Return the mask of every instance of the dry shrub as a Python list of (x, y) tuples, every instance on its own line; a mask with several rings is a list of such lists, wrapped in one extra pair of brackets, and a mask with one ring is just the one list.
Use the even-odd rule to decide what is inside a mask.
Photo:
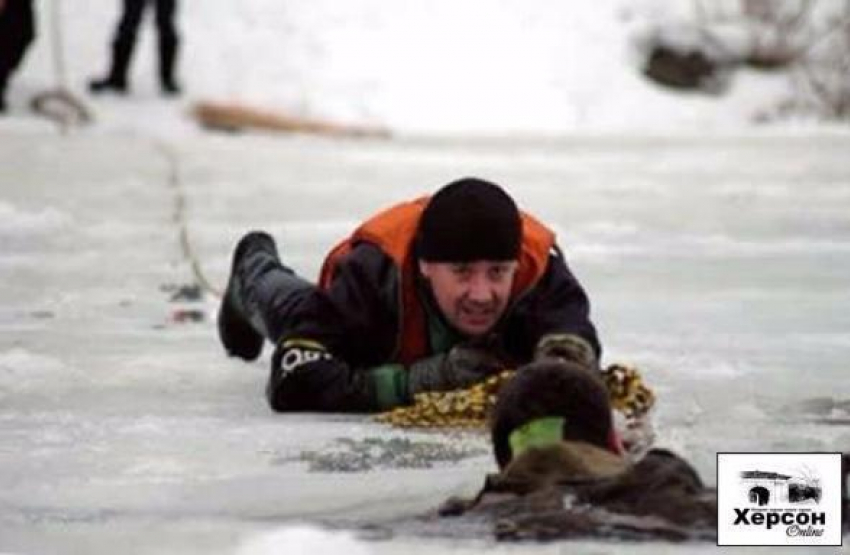
[(777, 111), (784, 113), (805, 112), (832, 119), (850, 119), (850, 0), (695, 0), (695, 10), (699, 24), (711, 34), (717, 27), (734, 25), (743, 31), (746, 45), (739, 53), (737, 64), (756, 69), (787, 71), (792, 75), (795, 86), (792, 97)]

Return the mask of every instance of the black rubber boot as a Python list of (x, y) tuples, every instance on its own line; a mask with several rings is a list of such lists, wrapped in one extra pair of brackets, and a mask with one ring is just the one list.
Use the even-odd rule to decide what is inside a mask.
[[(7, 75), (6, 75), (3, 67), (0, 67), (0, 114), (4, 113), (7, 109), (6, 98), (6, 86)], [(0, 63), (2, 63), (1, 59)]]
[(126, 78), (134, 47), (135, 37), (120, 38), (113, 43), (112, 50), (112, 64), (109, 72), (106, 77), (99, 79), (95, 79), (89, 82), (89, 89), (92, 93), (113, 92), (120, 94), (126, 94), (128, 91), (127, 78)]
[(175, 67), (179, 43), (175, 38), (167, 37), (161, 37), (159, 49), (159, 73), (161, 90), (164, 95), (171, 96), (179, 95), (182, 91), (180, 86), (177, 82), (175, 76)]
[(163, 95), (168, 96), (179, 96), (182, 92), (182, 88), (172, 79), (167, 80), (163, 80), (161, 83), (161, 88)]
[(92, 80), (89, 84), (89, 90), (93, 93), (114, 92), (120, 94), (127, 94), (128, 89), (126, 81), (118, 80), (111, 77), (104, 77), (106, 78)]
[(231, 272), (218, 315), (217, 321), (220, 340), (228, 355), (239, 357), (247, 361), (255, 360), (261, 353), (265, 337), (262, 330), (257, 329), (259, 322), (249, 314), (244, 298), (243, 264), (247, 258), (257, 256), (278, 258), (276, 246), (272, 237), (265, 233), (254, 231), (244, 236), (236, 246), (233, 257)]

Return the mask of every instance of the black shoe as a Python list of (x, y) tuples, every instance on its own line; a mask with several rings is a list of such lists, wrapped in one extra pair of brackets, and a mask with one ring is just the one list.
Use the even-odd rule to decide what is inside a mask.
[(172, 80), (170, 81), (163, 81), (161, 84), (161, 91), (164, 96), (179, 96), (182, 92), (181, 87), (175, 82)]
[(128, 91), (128, 87), (126, 81), (109, 77), (93, 80), (89, 82), (89, 88), (90, 92), (97, 94), (105, 92), (114, 92), (120, 94), (126, 94)]
[(254, 329), (245, 314), (243, 302), (240, 297), (242, 285), (239, 274), (239, 263), (245, 255), (254, 250), (268, 250), (277, 257), (274, 241), (268, 234), (260, 232), (251, 232), (244, 236), (238, 243), (233, 256), (231, 271), (227, 287), (224, 293), (217, 320), (219, 335), (221, 341), (229, 356), (237, 356), (247, 361), (255, 360), (260, 354), (262, 350), (264, 339), (263, 335)]

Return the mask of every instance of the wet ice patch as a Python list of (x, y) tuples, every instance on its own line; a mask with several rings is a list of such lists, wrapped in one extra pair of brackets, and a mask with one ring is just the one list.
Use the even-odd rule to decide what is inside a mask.
[(693, 347), (682, 337), (676, 337), (682, 348), (676, 351), (674, 346), (661, 339), (648, 338), (644, 344), (655, 344), (658, 348), (652, 351), (635, 349), (629, 351), (627, 356), (611, 352), (609, 360), (627, 360), (641, 369), (650, 386), (662, 388), (671, 380), (710, 380), (714, 381), (758, 375), (760, 368), (748, 362), (740, 359), (721, 358), (723, 355), (705, 354), (697, 352), (699, 346)]
[(477, 442), (445, 440), (418, 440), (405, 437), (382, 438), (378, 437), (371, 437), (357, 440), (346, 438), (337, 439), (333, 444), (323, 449), (314, 451), (305, 451), (295, 457), (283, 459), (279, 462), (307, 462), (311, 472), (364, 472), (374, 470), (399, 469), (428, 469), (444, 463), (456, 463), (463, 460), (488, 454), (489, 450)]
[(850, 422), (850, 399), (839, 399), (827, 397), (816, 397), (796, 402), (783, 408), (792, 414), (796, 417), (809, 422), (828, 425), (847, 426)]
[(69, 214), (52, 207), (48, 207), (33, 211), (24, 210), (10, 203), (0, 201), (0, 239), (49, 234), (71, 225), (73, 219)]
[(606, 260), (620, 257), (701, 258), (754, 258), (783, 256), (836, 255), (846, 255), (850, 250), (850, 246), (843, 240), (817, 237), (806, 238), (782, 237), (767, 239), (745, 239), (738, 236), (722, 234), (704, 234), (700, 233), (686, 234), (680, 232), (640, 230), (624, 226), (584, 230), (580, 233), (571, 232), (568, 253), (572, 259)]
[(293, 525), (266, 532), (250, 538), (243, 542), (236, 551), (236, 555), (277, 555), (281, 554), (292, 555), (368, 555), (373, 552), (362, 542), (357, 540), (353, 534), (346, 532), (332, 531), (309, 525)]
[[(69, 367), (59, 360), (52, 357), (30, 352), (22, 348), (16, 348), (0, 353), (0, 400), (16, 391), (23, 391), (42, 387), (46, 382), (55, 383), (67, 383), (69, 373), (73, 373)], [(72, 379), (77, 380), (80, 376), (76, 376)]]
[(571, 260), (582, 261), (606, 261), (626, 256), (631, 256), (635, 257), (650, 252), (647, 247), (636, 244), (629, 244), (625, 243), (615, 244), (608, 244), (597, 242), (589, 242), (583, 243), (576, 241), (574, 245), (569, 248), (569, 255)]
[(704, 378), (710, 377), (716, 379), (734, 378), (752, 374), (755, 370), (750, 366), (737, 361), (723, 360), (714, 360), (716, 361), (707, 362), (694, 369), (694, 374)]
[(682, 241), (671, 244), (670, 247), (678, 247), (677, 254), (687, 256), (694, 252), (699, 252), (704, 256), (768, 256), (821, 253), (835, 253), (842, 254), (847, 253), (850, 248), (845, 242), (839, 240), (823, 239), (801, 239), (791, 238), (763, 240), (742, 240), (736, 237), (722, 234), (711, 234), (713, 235), (684, 237)]
[(13, 348), (13, 349), (0, 353), (0, 385), (11, 382), (19, 383), (25, 380), (54, 374), (64, 369), (65, 365), (60, 361), (54, 358), (30, 352), (22, 348)]
[(636, 235), (641, 231), (641, 227), (634, 222), (621, 220), (601, 220), (591, 222), (584, 226), (571, 229), (561, 229), (561, 226), (554, 226), (556, 231), (559, 236), (573, 235), (578, 235), (587, 239), (593, 238), (618, 240), (625, 237), (632, 237)]

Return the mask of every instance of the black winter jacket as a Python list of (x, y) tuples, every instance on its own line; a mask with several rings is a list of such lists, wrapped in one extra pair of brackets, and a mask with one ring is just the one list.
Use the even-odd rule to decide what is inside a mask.
[[(396, 362), (400, 311), (400, 300), (398, 269), (394, 262), (375, 245), (360, 242), (339, 264), (329, 290), (312, 289), (298, 306), (296, 319), (289, 316), (287, 328), (271, 326), (280, 330), (280, 341), (267, 391), (270, 404), (278, 410), (374, 411), (367, 392), (366, 371), (376, 366)], [(589, 301), (584, 290), (569, 269), (560, 251), (554, 248), (543, 276), (530, 291), (514, 300), (492, 332), (488, 345), (515, 365), (530, 361), (539, 338), (552, 333), (571, 333), (583, 338), (595, 349), (597, 357), (602, 353), (595, 328), (589, 317)], [(331, 356), (289, 357), (298, 365), (274, 372), (283, 354), (280, 346), (293, 339), (307, 339), (321, 344)], [(418, 285), (425, 299), (431, 298), (423, 279)]]

